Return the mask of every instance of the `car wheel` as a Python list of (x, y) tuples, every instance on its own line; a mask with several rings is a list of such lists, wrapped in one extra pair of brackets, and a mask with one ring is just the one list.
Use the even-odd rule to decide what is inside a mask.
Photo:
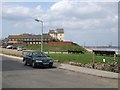
[(49, 68), (52, 68), (53, 66), (54, 65), (49, 65)]
[(32, 63), (32, 67), (35, 68), (36, 66), (34, 60)]
[(27, 61), (25, 59), (24, 64), (26, 67), (27, 65)]

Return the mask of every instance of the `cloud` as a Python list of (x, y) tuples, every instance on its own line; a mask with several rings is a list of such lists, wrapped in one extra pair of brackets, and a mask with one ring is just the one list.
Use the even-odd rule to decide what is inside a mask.
[[(117, 17), (118, 19), (117, 12), (117, 7), (111, 8), (109, 7), (113, 5), (113, 6), (117, 4), (113, 3), (104, 3), (106, 2), (100, 3), (83, 2), (74, 2), (66, 1), (63, 1), (59, 2), (53, 5), (50, 9), (48, 13), (48, 15), (49, 15), (47, 19), (48, 19), (48, 22), (49, 20), (51, 25), (51, 22), (54, 26), (58, 26), (59, 25), (68, 29), (72, 29), (91, 30), (102, 29), (106, 28), (111, 29), (109, 28), (113, 27), (117, 25)], [(105, 8), (106, 6), (107, 8), (107, 9)]]
[(3, 7), (3, 11), (2, 9), (3, 13), (2, 11), (3, 15), (3, 19), (16, 20), (18, 20), (20, 17), (20, 19), (24, 17), (24, 18), (29, 17), (29, 13), (27, 13), (31, 10), (29, 8), (25, 7)]
[[(34, 19), (37, 18), (38, 18), (44, 21), (44, 30), (46, 31), (50, 29), (60, 28), (64, 28), (65, 30), (66, 35), (65, 38), (66, 39), (70, 38), (74, 33), (76, 34), (79, 33), (79, 37), (82, 36), (82, 38), (86, 35), (81, 35), (85, 32), (87, 33), (84, 33), (88, 35), (88, 38), (93, 37), (92, 34), (89, 34), (91, 32), (97, 32), (94, 34), (102, 34), (98, 36), (100, 36), (104, 33), (109, 33), (105, 35), (111, 35), (109, 36), (112, 40), (113, 35), (116, 35), (111, 33), (117, 33), (118, 13), (118, 9), (117, 11), (118, 5), (117, 7), (117, 2), (76, 2), (71, 1), (67, 0), (62, 1), (64, 0), (57, 2), (54, 4), (49, 8), (47, 10), (42, 8), (41, 5), (37, 5), (36, 7), (31, 7), (15, 5), (3, 5), (3, 15), (2, 17), (4, 21), (4, 23), (7, 21), (12, 23), (14, 28), (29, 29), (34, 33), (34, 29), (39, 29), (40, 27), (40, 23), (35, 23)], [(78, 42), (78, 36), (72, 36), (76, 38), (73, 40), (77, 40)], [(115, 36), (114, 39), (116, 39)], [(74, 32), (78, 32), (76, 33)], [(81, 40), (80, 38), (79, 40)], [(71, 33), (72, 31), (72, 34)], [(107, 40), (106, 41), (107, 43)]]
[(7, 5), (9, 6), (3, 5), (3, 11), (2, 9), (3, 16), (2, 14), (3, 19), (7, 19), (13, 21), (13, 20), (16, 21), (25, 21), (34, 17), (38, 15), (38, 13), (41, 14), (39, 13), (43, 13), (43, 11), (41, 7), (40, 6), (36, 6), (36, 8), (34, 9), (29, 7), (21, 6), (15, 6)]

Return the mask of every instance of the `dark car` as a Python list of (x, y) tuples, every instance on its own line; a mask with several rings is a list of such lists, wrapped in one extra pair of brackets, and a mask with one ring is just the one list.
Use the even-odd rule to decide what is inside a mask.
[(23, 60), (24, 64), (27, 65), (29, 64), (30, 65), (34, 68), (38, 66), (42, 67), (45, 66), (52, 67), (53, 65), (53, 59), (48, 57), (47, 55), (41, 52), (36, 51), (38, 52), (34, 51), (30, 51), (28, 52), (24, 55)]

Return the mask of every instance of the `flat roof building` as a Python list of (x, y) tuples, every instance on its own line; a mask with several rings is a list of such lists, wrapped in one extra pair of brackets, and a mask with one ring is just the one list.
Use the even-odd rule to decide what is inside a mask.
[(49, 35), (55, 39), (55, 40), (64, 41), (64, 29), (60, 28), (59, 28), (55, 30), (49, 30)]
[[(19, 35), (9, 35), (8, 38), (8, 44), (24, 44), (26, 45), (31, 44), (41, 44), (41, 35), (26, 34), (23, 34)], [(62, 29), (58, 29), (54, 30), (49, 30), (49, 33), (43, 33), (43, 44), (47, 44), (49, 42), (59, 41), (63, 41), (64, 39), (64, 30)]]

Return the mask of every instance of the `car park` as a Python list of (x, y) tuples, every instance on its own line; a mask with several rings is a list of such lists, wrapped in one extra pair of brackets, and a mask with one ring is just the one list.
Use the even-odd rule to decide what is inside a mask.
[(49, 67), (52, 67), (53, 66), (53, 62), (54, 60), (46, 55), (46, 54), (43, 53), (38, 51), (30, 51), (26, 53), (23, 58), (23, 61), (25, 65), (30, 65), (34, 68), (38, 66), (43, 67), (47, 67), (45, 66)]

